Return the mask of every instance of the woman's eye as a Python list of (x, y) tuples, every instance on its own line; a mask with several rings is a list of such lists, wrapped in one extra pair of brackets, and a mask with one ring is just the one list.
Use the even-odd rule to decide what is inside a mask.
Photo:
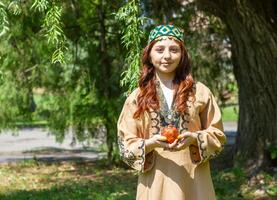
[(176, 48), (172, 49), (171, 48), (171, 52), (175, 53), (179, 52), (179, 49), (174, 49)]
[(162, 53), (163, 51), (163, 49), (157, 49), (155, 50), (159, 53)]

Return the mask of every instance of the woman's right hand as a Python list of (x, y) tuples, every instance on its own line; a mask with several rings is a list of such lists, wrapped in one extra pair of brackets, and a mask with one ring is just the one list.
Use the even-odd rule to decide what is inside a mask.
[(176, 146), (178, 141), (177, 139), (172, 143), (171, 144), (165, 141), (167, 140), (165, 136), (162, 136), (158, 134), (157, 134), (155, 135), (154, 135), (150, 138), (145, 140), (145, 142), (146, 154), (150, 152), (156, 148), (158, 147), (170, 149), (175, 147)]

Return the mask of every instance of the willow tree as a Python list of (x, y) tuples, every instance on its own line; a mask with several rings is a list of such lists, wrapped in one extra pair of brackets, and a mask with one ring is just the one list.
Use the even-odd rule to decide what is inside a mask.
[[(88, 141), (99, 131), (107, 135), (108, 157), (111, 161), (113, 148), (116, 142), (116, 122), (120, 108), (119, 104), (122, 100), (121, 89), (118, 85), (123, 64), (122, 51), (120, 40), (119, 25), (113, 15), (123, 3), (120, 1), (114, 2), (107, 0), (74, 0), (67, 2), (59, 0), (12, 1), (0, 0), (0, 104), (0, 130), (14, 127), (19, 120), (27, 121), (32, 120), (34, 116), (43, 116), (58, 141), (62, 141), (69, 129), (73, 134), (73, 143)], [(43, 88), (43, 102), (35, 107), (33, 103), (33, 92), (34, 88)]]
[(272, 0), (258, 1), (260, 0), (196, 0), (199, 8), (212, 14), (219, 17), (225, 23), (232, 47), (232, 57), (234, 68), (234, 72), (239, 88), (239, 111), (238, 134), (236, 144), (235, 163), (243, 163), (252, 173), (268, 165), (268, 157), (266, 153), (267, 146), (277, 141), (277, 86), (276, 82), (277, 72), (277, 16), (276, 3)]

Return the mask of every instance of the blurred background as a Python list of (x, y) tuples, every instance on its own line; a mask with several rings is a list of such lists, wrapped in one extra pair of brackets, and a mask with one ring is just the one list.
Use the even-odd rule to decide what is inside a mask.
[(146, 46), (148, 34), (153, 27), (162, 24), (173, 24), (184, 29), (184, 40), (192, 65), (192, 73), (195, 79), (204, 83), (212, 90), (222, 111), (225, 132), (228, 141), (221, 155), (211, 161), (212, 174), (218, 199), (226, 200), (253, 199), (277, 199), (276, 173), (277, 169), (277, 85), (275, 82), (277, 75), (277, 9), (276, 2), (272, 0), (208, 0), (120, 0), (116, 1), (104, 0), (10, 0), (0, 0), (0, 189), (0, 199), (134, 199), (137, 174), (121, 162), (117, 145), (116, 123), (126, 97), (137, 85), (141, 51)]

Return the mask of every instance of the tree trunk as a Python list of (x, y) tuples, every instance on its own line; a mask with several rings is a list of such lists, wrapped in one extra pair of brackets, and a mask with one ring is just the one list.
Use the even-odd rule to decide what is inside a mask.
[(197, 0), (199, 7), (204, 10), (221, 18), (226, 25), (232, 46), (232, 56), (234, 68), (234, 72), (239, 88), (239, 111), (238, 134), (236, 142), (235, 160), (235, 164), (241, 164), (252, 172), (259, 170), (268, 166), (268, 158), (266, 154), (267, 145), (277, 140), (277, 86), (276, 82), (277, 78), (277, 40), (276, 25), (277, 15), (275, 14), (273, 1), (267, 1), (251, 0)]
[[(100, 53), (101, 68), (100, 66), (102, 77), (101, 82), (102, 83), (98, 85), (101, 87), (100, 90), (103, 94), (103, 102), (109, 102), (111, 99), (111, 87), (110, 83), (111, 71), (112, 62), (111, 64), (108, 53), (106, 38), (106, 33), (107, 33), (105, 25), (105, 15), (104, 4), (104, 0), (100, 0), (98, 8), (98, 13), (100, 28), (100, 49), (101, 55)], [(106, 142), (108, 150), (107, 155), (108, 162), (110, 165), (113, 161), (112, 154), (113, 150), (114, 138), (114, 132), (110, 125), (106, 124), (108, 123), (112, 123), (111, 117), (109, 108), (104, 103), (103, 107), (103, 111), (106, 123), (105, 124), (107, 131), (107, 137)]]

